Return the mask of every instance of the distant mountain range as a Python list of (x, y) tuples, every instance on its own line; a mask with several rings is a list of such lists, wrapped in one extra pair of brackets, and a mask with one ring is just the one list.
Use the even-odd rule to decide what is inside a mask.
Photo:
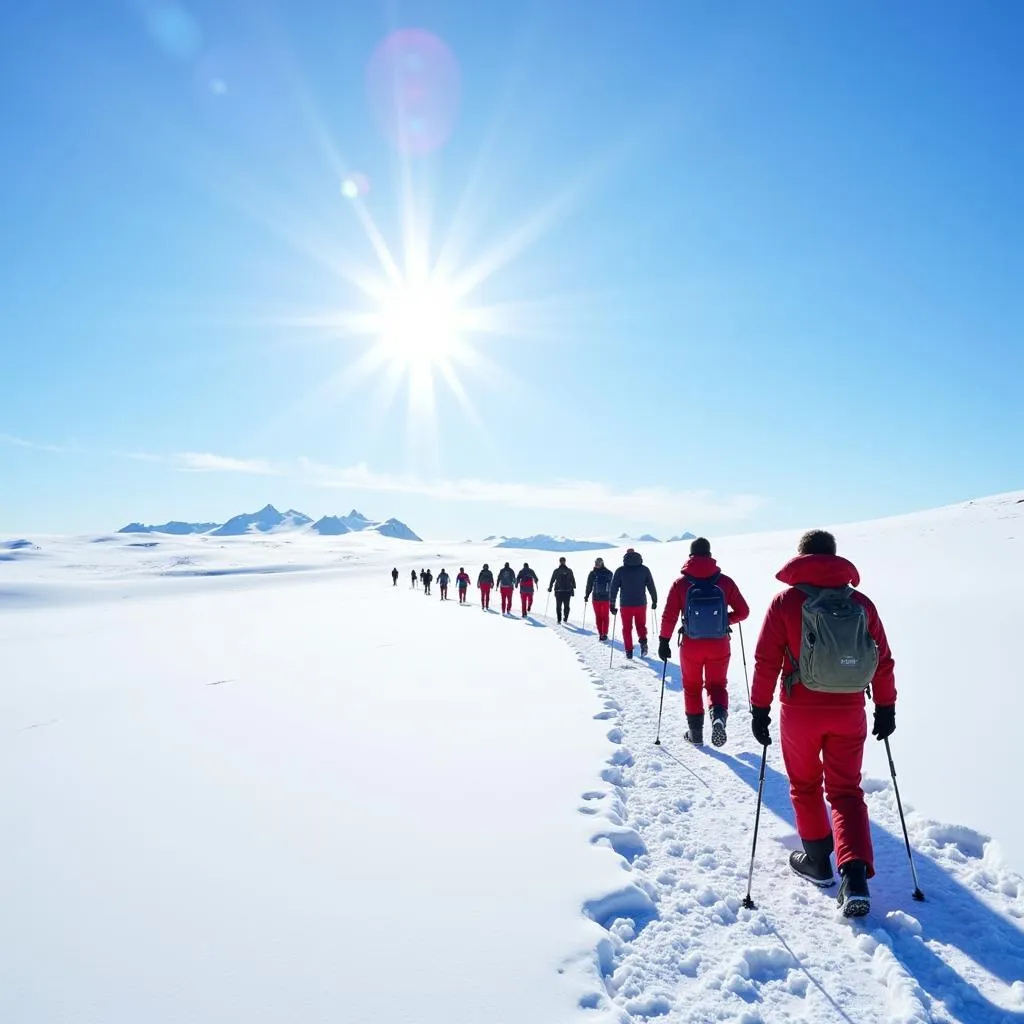
[(305, 530), (325, 536), (336, 536), (357, 532), (375, 532), (382, 536), (418, 542), (420, 538), (408, 526), (394, 518), (381, 522), (370, 520), (354, 508), (347, 516), (325, 516), (316, 522), (309, 516), (292, 508), (283, 513), (269, 504), (255, 513), (244, 513), (233, 517), (224, 523), (192, 523), (173, 521), (157, 525), (146, 525), (136, 522), (122, 528), (117, 532), (129, 534), (146, 534), (155, 533), (176, 535), (205, 534), (218, 537), (241, 536), (251, 534)]
[(524, 538), (494, 538), (496, 548), (507, 548), (527, 550), (556, 551), (567, 552), (571, 551), (600, 550), (612, 548), (615, 544), (605, 541), (588, 541), (540, 534)]
[[(636, 543), (662, 543), (659, 539), (649, 534), (634, 537), (624, 533), (613, 540), (589, 539), (588, 540), (541, 534), (525, 537), (509, 537), (492, 535), (483, 539), (485, 543), (489, 543), (498, 548), (505, 548), (559, 552), (602, 550), (620, 547)], [(687, 532), (678, 536), (670, 538), (672, 542), (693, 539), (694, 534)]]

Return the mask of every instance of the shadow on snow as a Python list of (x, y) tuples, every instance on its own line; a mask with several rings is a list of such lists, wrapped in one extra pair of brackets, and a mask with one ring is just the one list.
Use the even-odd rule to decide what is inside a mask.
[[(1014, 1019), (1024, 1021), (1024, 1011), (1006, 1010), (994, 1004), (972, 983), (932, 951), (925, 943), (930, 939), (959, 950), (965, 956), (1008, 986), (1021, 979), (1024, 960), (1024, 933), (951, 876), (936, 861), (919, 851), (914, 851), (915, 866), (927, 901), (922, 904), (911, 900), (912, 883), (903, 839), (872, 823), (872, 831), (877, 873), (872, 883), (878, 903), (916, 918), (924, 929), (919, 937), (882, 925), (891, 938), (893, 952), (928, 997), (945, 1003), (950, 1009), (977, 1024), (1003, 1024)], [(770, 766), (765, 767), (764, 806), (795, 829), (795, 820), (789, 793), (788, 777)], [(726, 765), (755, 792), (758, 785), (760, 756), (749, 752), (733, 757), (705, 747), (705, 753)], [(869, 931), (880, 926), (875, 922), (866, 926), (853, 926)], [(755, 866), (755, 888), (758, 876)]]

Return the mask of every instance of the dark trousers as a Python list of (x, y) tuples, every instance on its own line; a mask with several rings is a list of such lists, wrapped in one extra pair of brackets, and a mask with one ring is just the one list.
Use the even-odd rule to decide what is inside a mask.
[(561, 622), (568, 619), (571, 597), (571, 593), (567, 592), (561, 593), (555, 591), (556, 611), (557, 622)]

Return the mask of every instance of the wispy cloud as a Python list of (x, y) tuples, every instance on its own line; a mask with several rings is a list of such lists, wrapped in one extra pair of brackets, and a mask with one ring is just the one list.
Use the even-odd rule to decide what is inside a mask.
[(282, 471), (265, 459), (241, 459), (209, 453), (184, 452), (174, 455), (172, 461), (176, 468), (183, 471), (198, 472), (225, 472), (260, 475), (279, 475)]
[(0, 433), (0, 443), (11, 446), (53, 453), (65, 453), (71, 449), (67, 446), (57, 445), (33, 441), (16, 436), (3, 433)]
[(694, 523), (733, 523), (743, 521), (764, 504), (764, 498), (755, 494), (718, 495), (706, 490), (676, 490), (655, 486), (621, 491), (601, 482), (565, 479), (535, 483), (494, 481), (472, 478), (426, 480), (418, 476), (375, 472), (363, 463), (347, 467), (327, 466), (304, 457), (286, 464), (259, 458), (238, 458), (210, 453), (184, 452), (165, 457), (140, 453), (124, 456), (145, 461), (161, 461), (180, 471), (283, 476), (327, 488), (414, 495), (443, 501), (502, 505), (508, 507), (594, 513), (632, 521), (677, 526)]
[(299, 463), (302, 474), (321, 486), (418, 495), (448, 501), (499, 504), (512, 507), (597, 513), (631, 520), (673, 525), (692, 522), (727, 523), (742, 521), (764, 504), (763, 498), (753, 494), (719, 496), (705, 490), (674, 490), (658, 487), (617, 490), (599, 482), (575, 480), (560, 480), (542, 483), (511, 483), (472, 479), (427, 481), (413, 476), (376, 473), (363, 464), (345, 468), (331, 468), (300, 458)]

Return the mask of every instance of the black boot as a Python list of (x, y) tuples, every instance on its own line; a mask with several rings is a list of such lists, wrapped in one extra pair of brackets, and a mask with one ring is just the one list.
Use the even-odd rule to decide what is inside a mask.
[(847, 862), (840, 867), (842, 880), (836, 901), (841, 908), (843, 916), (849, 918), (866, 916), (870, 909), (870, 898), (867, 880), (867, 865), (862, 861), (855, 860)]
[(715, 747), (723, 747), (727, 740), (726, 723), (728, 715), (727, 709), (719, 705), (712, 705), (711, 710), (712, 734), (712, 742)]
[(795, 851), (790, 854), (789, 863), (794, 873), (820, 887), (827, 888), (834, 884), (835, 880), (831, 860), (831, 854), (834, 849), (832, 835), (823, 839), (815, 840), (802, 840), (803, 852)]
[(640, 649), (642, 657), (647, 657), (648, 653), (648, 639), (645, 637), (640, 639)]
[(695, 715), (686, 714), (688, 728), (684, 735), (684, 740), (696, 746), (703, 746), (703, 731), (705, 715), (703, 713)]

